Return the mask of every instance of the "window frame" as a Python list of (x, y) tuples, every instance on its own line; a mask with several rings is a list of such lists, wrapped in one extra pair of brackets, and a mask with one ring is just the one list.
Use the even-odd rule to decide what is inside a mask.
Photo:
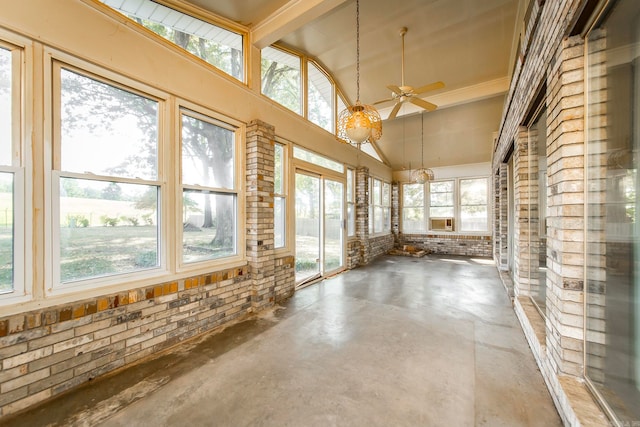
[[(460, 233), (482, 233), (490, 231), (490, 181), (488, 176), (486, 177), (464, 177), (458, 178), (457, 183), (458, 192), (457, 201), (458, 215), (457, 224), (459, 224), (459, 229)], [(463, 181), (481, 180), (479, 179), (485, 179), (486, 197), (486, 203), (483, 205), (463, 205), (462, 200), (462, 191), (460, 190)], [(485, 206), (487, 213), (487, 230), (466, 230), (462, 229), (462, 214), (463, 206)]]
[[(346, 170), (347, 177), (346, 178), (345, 191), (346, 209), (347, 233), (347, 239), (351, 239), (355, 238), (357, 234), (356, 225), (357, 225), (356, 218), (356, 170), (350, 167), (347, 167)], [(353, 214), (350, 222), (348, 213), (350, 206), (352, 210)], [(354, 232), (350, 233), (349, 232), (351, 228)], [(351, 198), (348, 196), (351, 195)]]
[[(373, 236), (380, 236), (390, 234), (391, 230), (391, 183), (375, 177), (370, 176), (369, 179), (370, 186), (369, 191), (369, 234)], [(383, 216), (380, 219), (380, 230), (376, 225), (376, 210)], [(389, 192), (389, 196), (387, 201), (384, 200), (384, 189), (387, 185)], [(388, 212), (387, 217), (389, 221), (385, 221), (385, 212)], [(376, 196), (376, 183), (378, 183), (378, 191)]]
[[(237, 264), (245, 259), (245, 230), (244, 167), (245, 152), (244, 148), (246, 129), (244, 124), (221, 115), (204, 107), (179, 98), (176, 102), (175, 132), (176, 152), (176, 161), (179, 165), (177, 172), (175, 196), (176, 236), (175, 252), (176, 272), (180, 273), (185, 272), (211, 271), (211, 268), (223, 268)], [(211, 189), (215, 194), (232, 194), (236, 196), (235, 226), (235, 254), (214, 259), (190, 262), (184, 262), (182, 254), (183, 234), (182, 220), (183, 198), (184, 189), (195, 190)], [(190, 112), (189, 117), (201, 117), (208, 122), (233, 131), (235, 135), (234, 142), (234, 188), (204, 187), (198, 185), (182, 184), (182, 150), (181, 120), (184, 110)]]
[[(282, 146), (282, 161), (281, 159), (282, 176), (281, 181), (282, 189), (282, 193), (277, 193), (275, 187), (275, 176), (276, 172), (275, 167), (275, 150), (274, 153), (274, 224), (274, 249), (275, 253), (288, 252), (291, 246), (290, 243), (292, 233), (287, 232), (287, 225), (290, 223), (289, 218), (289, 204), (290, 204), (288, 196), (289, 192), (289, 168), (290, 162), (289, 158), (290, 152), (290, 144), (287, 143), (277, 139), (275, 146)], [(282, 246), (276, 246), (275, 235), (275, 202), (277, 198), (283, 199), (284, 231), (283, 239), (284, 243)]]
[(0, 47), (9, 51), (11, 55), (12, 81), (12, 99), (11, 104), (12, 116), (11, 151), (11, 165), (0, 165), (0, 172), (13, 174), (13, 222), (12, 251), (13, 261), (12, 266), (13, 286), (12, 291), (0, 295), (0, 307), (30, 300), (34, 294), (33, 283), (33, 270), (26, 267), (33, 264), (26, 261), (32, 259), (33, 255), (32, 246), (32, 231), (29, 225), (33, 222), (32, 207), (33, 192), (32, 187), (33, 172), (32, 155), (33, 103), (25, 101), (33, 99), (33, 84), (31, 78), (34, 68), (32, 41), (0, 28)]
[(208, 67), (231, 81), (241, 83), (248, 86), (250, 71), (249, 66), (249, 53), (250, 49), (249, 32), (247, 28), (223, 17), (208, 12), (196, 6), (187, 3), (170, 0), (151, 0), (160, 5), (174, 10), (179, 13), (204, 22), (230, 32), (238, 34), (242, 37), (242, 79), (238, 79), (225, 71), (163, 37), (150, 29), (130, 18), (122, 12), (104, 3), (103, 0), (97, 0), (100, 6), (119, 18), (124, 19), (134, 24), (134, 28), (149, 37), (182, 54), (186, 53), (188, 57)]
[[(45, 216), (45, 295), (51, 296), (86, 290), (91, 290), (120, 285), (134, 286), (140, 282), (153, 280), (167, 275), (171, 270), (172, 263), (169, 257), (168, 251), (172, 238), (168, 228), (171, 222), (167, 201), (169, 184), (166, 178), (172, 174), (168, 172), (167, 161), (169, 156), (164, 154), (167, 150), (168, 142), (167, 115), (170, 108), (170, 98), (168, 94), (105, 68), (97, 66), (51, 48), (45, 48), (46, 63), (45, 88), (45, 117), (49, 117), (51, 125), (45, 128), (45, 148), (44, 152), (45, 168), (45, 203), (51, 210), (51, 214)], [(60, 282), (60, 256), (59, 252), (60, 238), (60, 179), (63, 177), (86, 179), (98, 181), (131, 183), (136, 184), (143, 182), (148, 185), (155, 185), (159, 188), (160, 200), (158, 211), (158, 267), (95, 277), (64, 283)], [(157, 173), (156, 180), (141, 180), (61, 171), (60, 96), (60, 73), (63, 68), (130, 92), (158, 101), (158, 122)]]
[[(490, 236), (492, 232), (493, 220), (491, 213), (492, 207), (492, 189), (490, 175), (470, 175), (466, 176), (461, 176), (444, 178), (427, 182), (422, 184), (423, 188), (424, 206), (422, 206), (423, 212), (423, 231), (404, 231), (404, 214), (399, 214), (400, 228), (401, 232), (405, 234), (436, 234), (443, 233), (457, 235)], [(460, 229), (461, 219), (460, 182), (466, 180), (481, 179), (479, 178), (487, 179), (487, 230), (481, 231), (469, 231)], [(453, 231), (439, 230), (434, 230), (430, 228), (431, 212), (431, 198), (430, 183), (437, 182), (445, 182), (448, 181), (453, 181)], [(400, 183), (400, 200), (402, 203), (399, 209), (402, 213), (404, 210), (404, 185), (416, 183), (404, 181)], [(433, 218), (442, 218), (442, 216), (433, 216)]]

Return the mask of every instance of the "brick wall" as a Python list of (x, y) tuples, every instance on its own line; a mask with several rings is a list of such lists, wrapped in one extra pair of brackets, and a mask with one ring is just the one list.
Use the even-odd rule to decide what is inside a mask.
[(0, 415), (6, 415), (63, 392), (79, 384), (150, 355), (192, 337), (239, 318), (252, 310), (250, 269), (245, 266), (126, 292), (106, 295), (102, 297), (25, 313), (0, 319)]
[(449, 234), (407, 234), (399, 233), (397, 240), (399, 245), (410, 245), (425, 249), (432, 253), (437, 254), (458, 255), (480, 257), (492, 257), (493, 247), (492, 238), (487, 236)]
[[(603, 415), (591, 397), (575, 405), (573, 400), (574, 383), (580, 383), (583, 371), (584, 337), (584, 217), (585, 190), (584, 184), (584, 41), (579, 36), (566, 38), (568, 27), (585, 2), (580, 0), (560, 0), (534, 3), (521, 45), (521, 50), (514, 72), (493, 156), (494, 185), (500, 196), (496, 197), (495, 216), (501, 220), (495, 231), (496, 245), (494, 255), (498, 264), (503, 268), (511, 266), (515, 289), (517, 313), (542, 373), (564, 421), (569, 425), (580, 424), (580, 410)], [(546, 190), (536, 187), (538, 167), (533, 150), (525, 151), (523, 146), (530, 141), (523, 137), (523, 127), (532, 117), (536, 98), (540, 90), (547, 113), (546, 147), (536, 147), (537, 151), (546, 149), (548, 182)], [(547, 238), (545, 247), (540, 247), (542, 240), (529, 231), (538, 226), (540, 214), (535, 208), (539, 191), (547, 191)], [(510, 251), (505, 245), (508, 204), (507, 190), (514, 189), (514, 214), (513, 259), (511, 263), (506, 257)], [(529, 298), (535, 286), (546, 286), (546, 319), (538, 315)], [(536, 282), (537, 259), (548, 254), (546, 284)], [(507, 182), (505, 158), (514, 145), (514, 172)]]

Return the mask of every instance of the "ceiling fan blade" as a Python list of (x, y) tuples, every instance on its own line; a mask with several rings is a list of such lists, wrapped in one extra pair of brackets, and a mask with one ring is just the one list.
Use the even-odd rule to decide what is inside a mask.
[(398, 95), (402, 95), (402, 91), (401, 90), (398, 86), (394, 85), (388, 85), (387, 88)]
[(400, 101), (398, 102), (397, 102), (389, 115), (387, 119), (389, 119), (387, 120), (393, 119), (396, 117), (399, 110), (402, 104), (402, 102)]
[(374, 105), (386, 102), (395, 100), (395, 98), (387, 98), (389, 99), (385, 99), (374, 102), (372, 105)]
[(445, 86), (443, 82), (442, 81), (438, 81), (418, 88), (414, 90), (414, 94), (419, 94), (430, 91), (442, 88)]
[(433, 111), (438, 108), (437, 107), (436, 105), (417, 97), (412, 97), (408, 100), (412, 103), (423, 108), (428, 111)]

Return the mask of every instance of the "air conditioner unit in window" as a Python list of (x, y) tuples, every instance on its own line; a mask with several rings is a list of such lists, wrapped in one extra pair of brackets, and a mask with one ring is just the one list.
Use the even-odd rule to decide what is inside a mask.
[(437, 231), (453, 231), (453, 222), (454, 222), (452, 217), (444, 217), (440, 218), (430, 218), (430, 230)]

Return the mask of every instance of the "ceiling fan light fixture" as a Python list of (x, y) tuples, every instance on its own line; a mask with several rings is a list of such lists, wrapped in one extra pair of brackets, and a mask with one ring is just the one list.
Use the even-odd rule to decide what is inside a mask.
[(379, 140), (382, 135), (382, 121), (377, 110), (372, 105), (361, 104), (359, 97), (359, 54), (360, 50), (359, 43), (359, 0), (356, 0), (356, 43), (357, 49), (356, 54), (357, 96), (355, 105), (349, 106), (339, 113), (336, 126), (336, 137), (341, 142), (355, 144), (359, 149), (361, 144)]

